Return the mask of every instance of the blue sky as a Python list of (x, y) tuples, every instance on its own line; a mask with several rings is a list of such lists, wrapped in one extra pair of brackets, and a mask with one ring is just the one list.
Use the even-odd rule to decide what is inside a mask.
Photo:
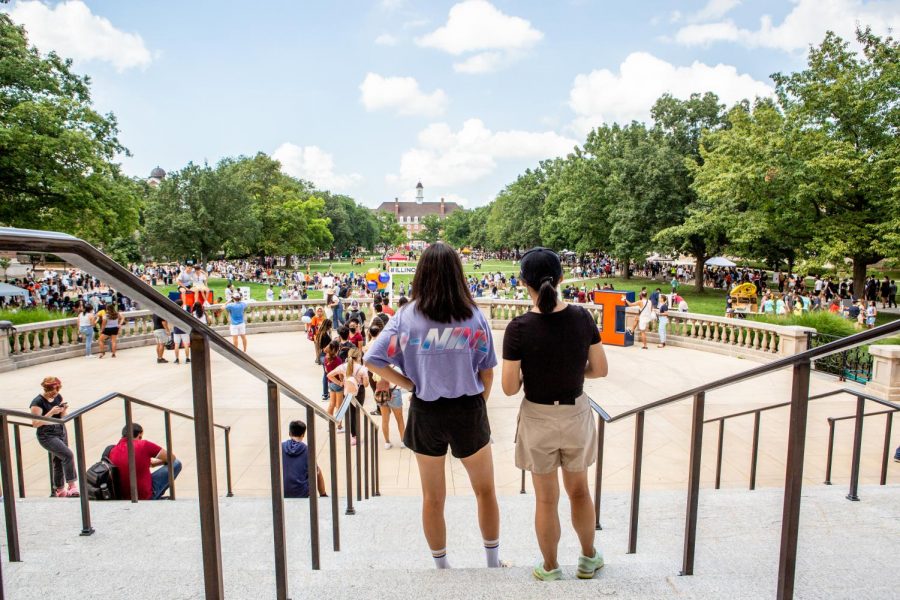
[(134, 155), (121, 160), (127, 174), (145, 176), (158, 164), (169, 171), (196, 162), (261, 151), (278, 157), (285, 171), (373, 206), (397, 196), (411, 200), (417, 180), (422, 179), (428, 200), (446, 197), (471, 207), (485, 204), (520, 172), (544, 158), (565, 154), (590, 128), (605, 122), (645, 119), (653, 100), (666, 90), (678, 96), (711, 89), (729, 102), (771, 92), (770, 73), (802, 69), (808, 44), (819, 42), (829, 27), (849, 38), (857, 21), (871, 24), (879, 34), (900, 26), (900, 0), (715, 0), (618, 2), (598, 0), (468, 0), (461, 2), (410, 0), (327, 1), (131, 0), (45, 2), (17, 0), (3, 8), (27, 28), (36, 46), (74, 58), (77, 71), (91, 75), (96, 106), (118, 116), (122, 141)]

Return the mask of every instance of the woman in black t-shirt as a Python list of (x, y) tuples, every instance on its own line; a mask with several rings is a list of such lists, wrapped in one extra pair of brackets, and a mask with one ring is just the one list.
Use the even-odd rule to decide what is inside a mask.
[(596, 324), (585, 309), (558, 300), (557, 287), (563, 277), (559, 257), (548, 249), (536, 248), (523, 255), (521, 262), (521, 277), (534, 304), (530, 311), (512, 320), (504, 335), (502, 385), (506, 395), (514, 395), (524, 385), (525, 396), (521, 404), (518, 420), (515, 452), (516, 466), (532, 472), (536, 503), (535, 527), (543, 560), (534, 567), (533, 574), (538, 580), (551, 581), (562, 577), (556, 555), (560, 534), (558, 510), (559, 487), (558, 472), (562, 466), (563, 482), (571, 504), (573, 525), (581, 545), (577, 574), (579, 578), (590, 579), (603, 565), (602, 555), (594, 546), (594, 507), (588, 486), (587, 469), (595, 460), (597, 444), (597, 432), (588, 398), (583, 390), (584, 379), (602, 377), (607, 375), (608, 367)]
[[(67, 446), (67, 433), (65, 425), (46, 422), (41, 420), (33, 420), (33, 425), (36, 429), (36, 436), (40, 445), (46, 449), (50, 455), (52, 464), (52, 483), (56, 497), (79, 497), (79, 492), (76, 485), (77, 479), (73, 451)], [(42, 393), (34, 398), (30, 405), (30, 412), (37, 416), (64, 418), (67, 413), (67, 404), (59, 393), (62, 381), (55, 377), (47, 377), (41, 382)]]

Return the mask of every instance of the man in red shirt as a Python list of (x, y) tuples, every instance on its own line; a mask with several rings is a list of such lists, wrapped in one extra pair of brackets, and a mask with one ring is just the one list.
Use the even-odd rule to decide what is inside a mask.
[[(143, 428), (137, 423), (133, 423), (133, 439), (138, 496), (138, 500), (159, 500), (169, 487), (167, 464), (172, 460), (174, 468), (174, 476), (177, 477), (182, 467), (181, 463), (174, 456), (169, 456), (165, 449), (152, 442), (143, 439)], [(122, 438), (110, 452), (109, 459), (118, 469), (120, 481), (119, 486), (121, 499), (131, 499), (130, 492), (130, 479), (127, 438), (127, 426), (122, 429)], [(162, 467), (151, 473), (149, 468), (158, 466)]]

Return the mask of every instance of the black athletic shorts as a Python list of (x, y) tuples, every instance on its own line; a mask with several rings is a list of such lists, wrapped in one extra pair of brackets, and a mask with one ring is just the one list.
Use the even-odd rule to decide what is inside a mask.
[(485, 401), (482, 395), (453, 398), (441, 398), (435, 401), (424, 401), (412, 395), (403, 442), (407, 447), (417, 453), (429, 456), (445, 456), (449, 448), (455, 458), (468, 458), (489, 443), (491, 432), (487, 414)]

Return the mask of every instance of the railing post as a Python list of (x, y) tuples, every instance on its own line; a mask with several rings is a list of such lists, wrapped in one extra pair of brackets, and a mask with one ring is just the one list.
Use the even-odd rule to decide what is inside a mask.
[(171, 415), (169, 411), (164, 411), (164, 423), (165, 435), (166, 451), (168, 459), (167, 464), (168, 483), (169, 487), (169, 500), (175, 500), (175, 493), (174, 484), (175, 480), (174, 467), (174, 462), (172, 459), (172, 442), (171, 419)]
[(750, 491), (755, 490), (757, 474), (759, 440), (759, 436), (761, 413), (759, 410), (754, 413), (754, 428), (753, 433), (750, 472), (750, 480), (749, 487)]
[[(273, 517), (273, 535), (275, 567), (276, 599), (283, 600), (287, 598), (287, 566), (284, 499), (280, 426), (280, 393), (277, 385), (271, 381), (267, 381), (267, 418), (268, 432), (272, 511)], [(310, 472), (309, 482), (312, 489), (316, 478), (314, 470)], [(314, 454), (314, 449), (311, 445), (308, 450), (308, 454)], [(310, 489), (310, 499), (314, 495)]]
[(77, 474), (79, 482), (79, 490), (82, 520), (82, 525), (81, 536), (89, 536), (93, 534), (94, 530), (91, 523), (91, 519), (86, 477), (85, 456), (83, 424), (81, 414), (75, 418), (74, 424), (76, 447), (76, 460)]
[(126, 427), (126, 434), (128, 454), (129, 476), (129, 484), (131, 503), (138, 503), (138, 496), (134, 447), (132, 406), (129, 398), (125, 397), (124, 400)]
[[(364, 493), (365, 499), (369, 499), (369, 495), (370, 481), (369, 477), (370, 473), (370, 434), (370, 423), (368, 418), (364, 417), (362, 419), (362, 428), (363, 426), (362, 436), (364, 467)], [(362, 408), (357, 410), (360, 414), (363, 412)], [(360, 440), (356, 441), (359, 445)], [(359, 433), (359, 428), (357, 430)]]
[(628, 554), (632, 554), (636, 553), (639, 510), (642, 458), (644, 425), (645, 412), (641, 411), (636, 414), (635, 421), (635, 433), (633, 465), (630, 517), (628, 548)]
[(694, 560), (695, 552), (701, 465), (703, 430), (704, 425), (703, 421), (705, 408), (705, 392), (699, 392), (694, 397), (693, 417), (691, 435), (689, 474), (689, 482), (686, 513), (685, 534), (682, 575), (693, 575)]
[(719, 422), (717, 448), (716, 468), (715, 479), (715, 489), (720, 489), (721, 477), (721, 471), (723, 454), (724, 432), (724, 419), (720, 419)]
[(379, 450), (378, 429), (374, 422), (372, 425), (373, 447), (373, 497), (380, 497), (380, 477)]
[[(21, 561), (18, 531), (15, 496), (13, 491), (12, 467), (11, 463), (8, 424), (8, 416), (0, 413), (0, 480), (5, 498), (2, 503), (4, 508), (7, 538), (9, 562), (17, 562)], [(52, 486), (52, 474), (51, 476), (51, 488)]]
[(17, 476), (19, 496), (21, 498), (25, 498), (25, 486), (21, 443), (20, 425), (14, 425), (14, 444), (16, 455)]
[(829, 430), (829, 437), (828, 442), (826, 464), (825, 478), (824, 485), (832, 485), (831, 478), (833, 456), (833, 452), (835, 429), (835, 422), (832, 418), (828, 418)]
[(526, 485), (526, 474), (524, 469), (522, 469), (521, 472), (521, 477), (520, 494), (526, 494), (525, 483)]
[(316, 416), (315, 409), (311, 406), (307, 406), (307, 414), (308, 476), (311, 488), (309, 496), (310, 537), (312, 570), (320, 570), (320, 552), (318, 508), (317, 478), (316, 433)]
[(344, 421), (345, 456), (346, 466), (346, 487), (347, 507), (345, 513), (347, 515), (354, 515), (355, 511), (353, 504), (353, 476), (352, 453), (350, 425), (350, 419), (351, 415), (345, 412)]
[(351, 402), (349, 406), (350, 414), (350, 419), (353, 423), (351, 430), (356, 432), (357, 436), (355, 449), (356, 459), (356, 475), (357, 497), (358, 502), (362, 502), (362, 474), (364, 467), (362, 461), (362, 452), (360, 435), (360, 411)]
[(225, 459), (226, 465), (226, 486), (227, 490), (226, 497), (233, 497), (232, 484), (231, 456), (230, 447), (230, 433), (231, 427), (226, 425), (224, 432)]
[(860, 467), (861, 448), (864, 420), (865, 399), (861, 396), (858, 396), (855, 423), (851, 469), (850, 488), (846, 499), (853, 501), (859, 501), (858, 492), (859, 471)]
[(796, 565), (797, 541), (798, 536), (801, 499), (809, 391), (810, 365), (809, 360), (804, 360), (793, 367), (792, 390), (785, 486), (777, 588), (777, 600), (789, 600), (793, 599)]
[(886, 479), (888, 467), (889, 454), (891, 449), (891, 435), (893, 412), (889, 412), (884, 416), (886, 417), (882, 464), (880, 482), (882, 486), (886, 485)]
[(602, 526), (600, 521), (602, 481), (604, 452), (605, 428), (605, 421), (599, 414), (597, 417), (598, 421), (597, 425), (598, 429), (598, 442), (596, 463), (595, 476), (594, 504), (595, 514), (595, 530), (602, 530)]
[(224, 600), (219, 512), (217, 492), (213, 405), (212, 396), (210, 351), (207, 338), (193, 329), (190, 336), (192, 354), (191, 373), (192, 381), (198, 487), (205, 596), (207, 600)]
[(336, 424), (333, 420), (329, 422), (329, 454), (330, 464), (331, 494), (332, 516), (333, 542), (333, 551), (340, 551), (339, 510), (339, 505), (337, 475), (338, 471), (337, 464), (337, 445)]

